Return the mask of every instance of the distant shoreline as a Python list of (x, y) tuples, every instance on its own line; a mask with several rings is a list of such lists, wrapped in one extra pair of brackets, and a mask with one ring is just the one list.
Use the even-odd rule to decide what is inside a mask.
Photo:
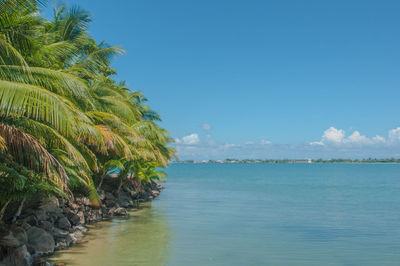
[(321, 159), (314, 160), (310, 159), (289, 160), (259, 160), (253, 159), (238, 160), (234, 159), (222, 160), (187, 160), (170, 162), (173, 164), (400, 164), (400, 159), (390, 159), (364, 159), (360, 160), (340, 159), (323, 160)]

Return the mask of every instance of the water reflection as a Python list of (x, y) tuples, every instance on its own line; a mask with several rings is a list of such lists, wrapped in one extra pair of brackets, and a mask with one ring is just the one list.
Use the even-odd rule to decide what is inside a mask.
[(52, 261), (56, 263), (64, 263), (67, 265), (86, 265), (84, 266), (96, 265), (164, 265), (170, 252), (168, 248), (168, 243), (170, 239), (170, 232), (166, 217), (166, 213), (161, 209), (154, 211), (151, 207), (151, 203), (148, 203), (139, 210), (131, 211), (129, 219), (115, 219), (111, 221), (102, 222), (91, 229), (85, 239), (87, 242), (74, 246), (68, 250), (62, 251), (56, 254)]

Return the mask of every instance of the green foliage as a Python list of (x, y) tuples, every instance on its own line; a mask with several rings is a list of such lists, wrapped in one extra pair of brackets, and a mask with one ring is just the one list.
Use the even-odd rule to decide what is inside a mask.
[[(167, 146), (172, 140), (168, 136), (168, 132), (160, 127), (156, 122), (161, 120), (160, 116), (144, 103), (148, 100), (139, 92), (130, 90), (126, 85), (111, 78), (116, 72), (110, 65), (112, 58), (125, 52), (122, 48), (95, 41), (86, 31), (91, 20), (90, 13), (77, 8), (58, 7), (54, 9), (54, 19), (48, 20), (38, 16), (38, 8), (44, 2), (31, 0), (0, 0), (0, 159), (0, 202), (2, 212), (9, 202), (23, 198), (38, 192), (68, 196), (72, 193), (85, 193), (95, 207), (101, 205), (95, 182), (102, 182), (110, 170), (119, 169), (120, 184), (133, 179), (138, 180), (142, 183), (165, 177), (165, 173), (155, 170), (166, 165), (175, 155), (175, 150)], [(119, 190), (121, 186), (113, 188)]]

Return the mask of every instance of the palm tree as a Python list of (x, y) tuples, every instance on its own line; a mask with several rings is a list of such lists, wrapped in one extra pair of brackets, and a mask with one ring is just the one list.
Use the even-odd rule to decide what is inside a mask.
[[(145, 104), (147, 99), (139, 92), (131, 91), (124, 82), (117, 82), (110, 76), (117, 73), (110, 65), (111, 58), (124, 52), (122, 48), (110, 46), (103, 42), (97, 43), (87, 32), (87, 26), (91, 21), (90, 14), (78, 8), (69, 9), (63, 6), (54, 9), (54, 20), (46, 20), (38, 15), (38, 6), (44, 3), (33, 0), (0, 0), (0, 154), (0, 163), (4, 165), (0, 170), (0, 181), (8, 182), (13, 184), (17, 175), (12, 171), (29, 173), (30, 180), (42, 180), (33, 184), (48, 184), (54, 188), (51, 193), (72, 195), (75, 187), (84, 188), (94, 206), (101, 205), (92, 176), (100, 176), (98, 187), (99, 190), (107, 173), (113, 166), (132, 173), (135, 178), (139, 178), (139, 173), (147, 177), (140, 180), (149, 182), (156, 173), (157, 168), (166, 166), (176, 152), (166, 145), (172, 140), (167, 136), (168, 132), (157, 125), (161, 117)], [(10, 201), (4, 201), (5, 196), (0, 195), (0, 202), (4, 211)], [(121, 158), (131, 164), (126, 168), (121, 162)], [(140, 172), (145, 165), (147, 170)]]

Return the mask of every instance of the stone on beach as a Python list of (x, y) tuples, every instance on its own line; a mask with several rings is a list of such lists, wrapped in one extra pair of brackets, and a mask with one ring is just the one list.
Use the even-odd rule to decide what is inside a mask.
[(55, 243), (52, 235), (43, 229), (41, 228), (36, 227), (32, 227), (25, 233), (27, 233), (28, 241), (28, 250), (33, 254), (44, 255), (53, 253), (55, 247)]

